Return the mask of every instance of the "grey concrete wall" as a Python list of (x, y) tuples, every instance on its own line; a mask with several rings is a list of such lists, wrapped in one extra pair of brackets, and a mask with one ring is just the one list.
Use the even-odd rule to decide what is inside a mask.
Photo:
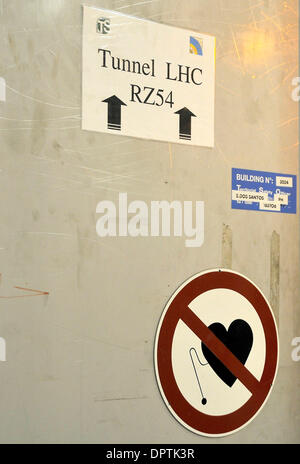
[[(0, 292), (0, 336), (6, 339), (8, 361), (0, 363), (0, 443), (275, 443), (300, 442), (300, 364), (291, 360), (291, 340), (300, 335), (299, 280), (299, 216), (292, 215), (236, 211), (231, 210), (231, 167), (296, 174), (298, 170), (298, 108), (291, 98), (292, 78), (298, 75), (298, 10), (296, 0), (211, 0), (162, 0), (137, 2), (130, 0), (87, 0), (85, 4), (107, 8), (177, 26), (215, 35), (217, 39), (215, 149), (182, 146), (110, 135), (84, 132), (80, 129), (82, 12), (80, 0), (0, 0), (0, 76), (6, 79), (6, 102), (0, 102), (0, 174), (1, 196), (0, 257), (2, 278)], [(173, 419), (162, 401), (156, 383), (153, 365), (153, 345), (157, 324), (166, 302), (178, 286), (194, 273), (224, 265), (244, 274), (259, 286), (271, 302), (279, 324), (280, 362), (276, 384), (268, 402), (257, 418), (242, 431), (223, 439), (206, 439), (189, 432)], [(117, 201), (119, 192), (128, 192), (129, 200), (205, 200), (205, 244), (199, 249), (185, 249), (184, 238), (120, 238), (100, 239), (96, 234), (96, 204), (105, 199)], [(15, 286), (43, 291), (49, 295), (17, 290)]]

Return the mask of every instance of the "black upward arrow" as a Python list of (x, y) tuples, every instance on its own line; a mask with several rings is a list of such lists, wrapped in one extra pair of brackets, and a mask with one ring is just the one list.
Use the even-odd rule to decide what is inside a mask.
[(179, 122), (179, 138), (182, 139), (187, 140), (191, 140), (191, 118), (193, 117), (197, 117), (187, 108), (185, 107), (174, 113), (180, 115)]
[(127, 106), (127, 105), (114, 95), (102, 101), (108, 104), (108, 129), (115, 130), (121, 130), (121, 106)]

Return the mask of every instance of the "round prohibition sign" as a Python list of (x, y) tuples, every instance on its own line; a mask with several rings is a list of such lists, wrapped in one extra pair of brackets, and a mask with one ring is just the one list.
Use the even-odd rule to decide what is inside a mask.
[[(246, 426), (260, 411), (268, 399), (277, 373), (279, 348), (276, 323), (271, 309), (266, 299), (257, 286), (241, 274), (228, 270), (215, 269), (198, 274), (187, 281), (176, 291), (167, 304), (158, 325), (155, 343), (155, 368), (158, 385), (163, 399), (173, 416), (184, 426), (195, 433), (206, 436), (224, 436), (235, 432)], [(227, 381), (224, 374), (222, 379), (216, 380), (223, 385), (223, 391), (234, 397), (231, 386), (237, 380), (235, 386), (249, 396), (239, 404), (233, 403), (232, 410), (226, 413), (220, 408), (211, 413), (205, 412), (205, 407), (195, 405), (182, 385), (188, 385), (184, 378), (187, 371), (180, 364), (179, 375), (175, 359), (183, 357), (180, 353), (181, 347), (174, 348), (179, 326), (184, 326), (184, 330), (202, 345), (202, 352), (211, 367), (210, 371), (215, 379), (226, 371)], [(199, 298), (215, 297), (210, 299), (202, 299), (201, 311), (213, 312), (213, 308), (202, 303), (212, 301), (212, 306), (222, 306), (222, 295), (239, 298), (235, 301), (242, 304), (228, 305), (231, 320), (243, 317), (246, 311), (240, 311), (243, 304), (247, 305), (261, 332), (261, 342), (253, 353), (250, 370), (246, 362), (249, 352), (244, 358), (237, 356), (235, 350), (217, 334), (213, 327), (221, 324), (207, 325), (192, 308), (193, 302)], [(202, 392), (194, 361), (192, 360), (202, 397), (202, 405), (206, 405), (207, 401)], [(253, 347), (258, 332), (254, 330)], [(238, 320), (233, 323), (243, 323), (247, 326), (247, 322)], [(226, 333), (226, 329), (222, 326), (227, 337), (231, 329)], [(186, 336), (181, 337), (184, 346)], [(260, 364), (260, 371), (254, 367)]]

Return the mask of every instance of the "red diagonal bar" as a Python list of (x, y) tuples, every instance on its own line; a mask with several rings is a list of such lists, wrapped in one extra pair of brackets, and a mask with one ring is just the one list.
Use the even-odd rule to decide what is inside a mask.
[(226, 367), (234, 376), (238, 378), (243, 385), (253, 394), (259, 393), (261, 391), (262, 387), (260, 383), (251, 373), (223, 343), (219, 339), (188, 307), (186, 310), (182, 312), (181, 317), (182, 321), (193, 331), (196, 336), (202, 340), (202, 341)]

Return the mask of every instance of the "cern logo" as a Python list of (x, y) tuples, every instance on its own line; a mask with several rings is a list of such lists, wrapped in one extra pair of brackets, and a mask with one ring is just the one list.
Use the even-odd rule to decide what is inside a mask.
[(108, 34), (110, 30), (110, 19), (102, 17), (97, 20), (97, 32), (101, 34)]

